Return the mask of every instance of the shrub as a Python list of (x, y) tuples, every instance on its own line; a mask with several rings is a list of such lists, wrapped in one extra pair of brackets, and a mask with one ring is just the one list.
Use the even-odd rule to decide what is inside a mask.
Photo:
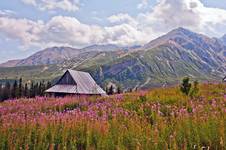
[(197, 80), (195, 81), (194, 81), (192, 90), (191, 90), (190, 94), (191, 98), (197, 97), (199, 93), (199, 91), (198, 84), (199, 84)]
[(188, 96), (190, 92), (191, 88), (192, 85), (191, 85), (189, 77), (185, 77), (182, 82), (182, 83), (180, 87), (181, 92)]

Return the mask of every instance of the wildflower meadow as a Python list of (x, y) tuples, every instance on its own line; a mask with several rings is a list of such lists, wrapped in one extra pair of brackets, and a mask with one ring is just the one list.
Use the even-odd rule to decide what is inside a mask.
[(199, 85), (199, 91), (197, 95), (191, 97), (180, 92), (180, 87), (158, 88), (151, 90), (120, 94), (107, 97), (78, 97), (80, 96), (60, 98), (39, 97), (28, 99), (24, 98), (7, 101), (0, 103), (0, 149), (24, 149), (28, 150), (51, 149), (61, 150), (65, 149), (90, 150), (98, 149), (109, 150), (165, 150), (169, 149), (176, 150), (204, 149), (215, 150), (226, 150), (226, 84), (214, 84), (208, 83)]

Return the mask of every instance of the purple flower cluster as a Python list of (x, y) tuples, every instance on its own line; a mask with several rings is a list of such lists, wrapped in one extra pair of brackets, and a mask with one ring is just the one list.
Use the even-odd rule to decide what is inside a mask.
[[(108, 100), (95, 100), (86, 98), (82, 98), (78, 99), (70, 97), (55, 99), (38, 97), (34, 99), (24, 100), (18, 100), (5, 102), (0, 108), (0, 119), (4, 126), (8, 126), (18, 124), (24, 124), (29, 123), (46, 125), (53, 122), (64, 122), (66, 123), (86, 120), (95, 121), (107, 121), (110, 119), (114, 119), (116, 116), (121, 115), (128, 116), (128, 111), (118, 107), (113, 106), (113, 103)], [(72, 109), (69, 107), (72, 106)]]

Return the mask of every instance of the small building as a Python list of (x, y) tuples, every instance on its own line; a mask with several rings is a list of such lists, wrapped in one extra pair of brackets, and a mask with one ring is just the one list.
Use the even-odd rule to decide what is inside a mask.
[(105, 96), (106, 94), (106, 92), (98, 85), (96, 83), (89, 73), (85, 72), (70, 70), (69, 68), (63, 75), (54, 86), (47, 90), (46, 89), (46, 93), (50, 94), (50, 95), (58, 97), (62, 96), (73, 95), (86, 95), (90, 96), (94, 95)]

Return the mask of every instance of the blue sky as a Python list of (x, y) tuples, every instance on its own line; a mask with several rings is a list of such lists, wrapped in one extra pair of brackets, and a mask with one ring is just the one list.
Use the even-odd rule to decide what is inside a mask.
[(132, 45), (143, 44), (171, 30), (180, 26), (214, 37), (219, 37), (226, 33), (226, 0), (47, 0), (1, 0), (0, 7), (0, 63), (12, 59), (19, 59), (24, 58), (44, 48), (54, 46), (63, 46), (82, 47), (94, 44), (105, 44)]

